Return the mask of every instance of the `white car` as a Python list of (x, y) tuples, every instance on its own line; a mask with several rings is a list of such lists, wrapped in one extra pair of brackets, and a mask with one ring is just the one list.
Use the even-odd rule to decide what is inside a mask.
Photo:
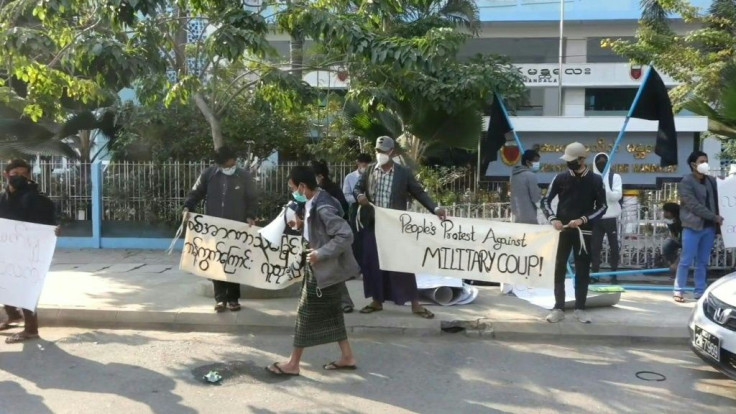
[(736, 273), (732, 273), (721, 278), (709, 286), (705, 293), (698, 301), (692, 313), (689, 324), (691, 349), (706, 362), (732, 379), (736, 380)]

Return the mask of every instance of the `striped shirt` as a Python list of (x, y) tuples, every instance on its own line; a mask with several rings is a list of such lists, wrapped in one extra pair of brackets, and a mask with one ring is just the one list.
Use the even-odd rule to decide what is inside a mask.
[(391, 194), (394, 175), (394, 169), (393, 165), (389, 171), (384, 171), (381, 166), (376, 165), (376, 166), (373, 172), (373, 183), (372, 187), (373, 199), (373, 203), (377, 206), (383, 208), (390, 208), (391, 200)]

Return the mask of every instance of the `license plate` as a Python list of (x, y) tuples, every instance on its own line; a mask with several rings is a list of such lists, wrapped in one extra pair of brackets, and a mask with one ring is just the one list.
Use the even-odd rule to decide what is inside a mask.
[(720, 338), (708, 332), (702, 328), (696, 325), (694, 329), (693, 342), (693, 346), (712, 358), (720, 363)]

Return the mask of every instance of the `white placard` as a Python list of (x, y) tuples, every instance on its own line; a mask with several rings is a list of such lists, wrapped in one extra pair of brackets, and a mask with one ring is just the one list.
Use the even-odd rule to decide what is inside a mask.
[(380, 208), (376, 208), (376, 238), (381, 269), (388, 271), (415, 273), (494, 282), (521, 284), (534, 287), (552, 287), (559, 233), (549, 226), (508, 223), (477, 219), (453, 218), (443, 222), (433, 215)]
[(262, 289), (276, 290), (287, 287), (302, 280), (303, 274), (288, 272), (289, 265), (295, 261), (302, 250), (300, 237), (283, 235), (280, 245), (273, 245), (259, 235), (260, 227), (249, 225), (245, 223), (209, 216), (189, 213), (186, 224), (186, 235), (180, 261), (180, 269), (201, 277), (243, 284)]
[(55, 226), (41, 225), (4, 219), (0, 219), (0, 304), (14, 306), (35, 311), (52, 260), (56, 245)]
[(722, 237), (725, 248), (732, 248), (736, 247), (736, 176), (731, 176), (723, 180), (718, 179), (717, 182), (719, 201), (719, 213), (724, 219), (721, 228)]

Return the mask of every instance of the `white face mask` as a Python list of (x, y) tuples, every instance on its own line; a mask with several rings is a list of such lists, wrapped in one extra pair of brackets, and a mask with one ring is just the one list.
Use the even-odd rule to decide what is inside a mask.
[(541, 163), (539, 162), (533, 162), (531, 168), (531, 170), (534, 172), (536, 172), (540, 171), (541, 167)]
[(233, 167), (224, 168), (220, 168), (220, 169), (224, 175), (230, 176), (233, 175), (236, 171), (237, 166), (231, 166)]
[(377, 153), (376, 156), (378, 165), (382, 166), (386, 164), (390, 161), (390, 159), (389, 155), (382, 153)]
[(697, 164), (696, 171), (699, 172), (700, 174), (707, 175), (708, 175), (710, 171), (710, 168), (707, 162), (706, 163), (702, 163), (698, 165)]
[(664, 222), (669, 225), (673, 224), (674, 223), (674, 219), (664, 219)]
[(364, 167), (359, 167), (358, 170), (359, 174), (363, 174), (366, 170), (366, 168)]

